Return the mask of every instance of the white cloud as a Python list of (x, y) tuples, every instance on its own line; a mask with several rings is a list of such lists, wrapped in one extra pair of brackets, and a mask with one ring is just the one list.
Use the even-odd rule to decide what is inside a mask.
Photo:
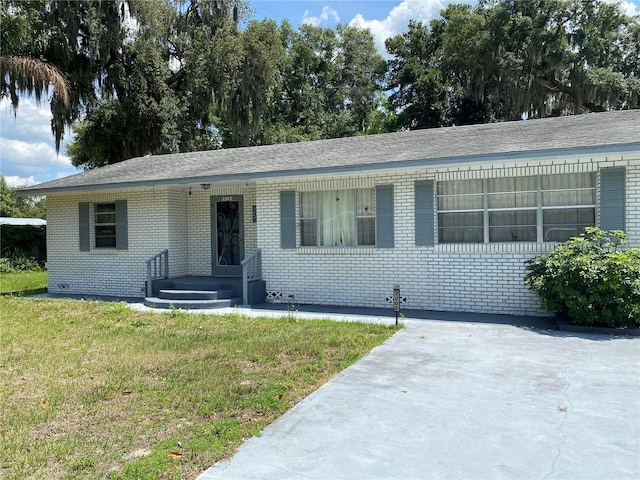
[(11, 179), (12, 185), (28, 185), (79, 172), (71, 163), (69, 157), (63, 154), (64, 150), (64, 140), (59, 155), (55, 150), (55, 141), (50, 126), (51, 114), (47, 105), (37, 106), (34, 100), (29, 98), (21, 98), (19, 106), (15, 116), (6, 100), (0, 101), (0, 170), (7, 180)]
[(355, 26), (362, 28), (369, 28), (374, 38), (377, 50), (384, 56), (388, 56), (384, 43), (387, 38), (403, 33), (407, 31), (409, 20), (422, 21), (420, 22), (427, 23), (434, 18), (438, 17), (440, 10), (444, 8), (451, 1), (441, 0), (403, 0), (401, 3), (394, 7), (384, 19), (380, 20), (376, 19), (368, 20), (360, 13), (355, 16), (349, 24)]
[(36, 184), (35, 178), (32, 176), (25, 178), (17, 176), (4, 176), (6, 183), (9, 187), (15, 187), (30, 186)]
[(309, 24), (314, 26), (318, 26), (332, 22), (339, 23), (339, 16), (336, 10), (328, 6), (323, 6), (320, 16), (312, 16), (310, 10), (305, 10), (301, 24)]
[(17, 111), (13, 112), (10, 103), (7, 99), (0, 100), (0, 118), (1, 120), (0, 133), (2, 137), (8, 137), (16, 139), (26, 139), (45, 142), (54, 140), (50, 124), (51, 114), (48, 105), (37, 106), (34, 100), (27, 99), (20, 99)]
[(15, 175), (22, 176), (41, 175), (47, 170), (56, 169), (58, 170), (72, 167), (69, 157), (62, 154), (56, 154), (54, 147), (49, 144), (41, 142), (29, 142), (4, 138), (0, 138), (0, 161), (3, 173), (7, 176)]
[(638, 5), (632, 1), (624, 0), (619, 1), (617, 0), (605, 0), (605, 2), (612, 3), (617, 3), (620, 5), (621, 9), (626, 15), (632, 16), (638, 14)]

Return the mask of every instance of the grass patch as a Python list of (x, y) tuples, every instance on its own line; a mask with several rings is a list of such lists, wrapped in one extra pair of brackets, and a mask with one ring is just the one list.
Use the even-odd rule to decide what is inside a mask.
[(7, 479), (30, 478), (54, 478), (166, 479), (193, 478), (217, 461), (231, 455), (242, 442), (258, 432), (308, 394), (393, 334), (398, 328), (369, 324), (246, 318), (236, 315), (212, 316), (181, 313), (153, 314), (130, 311), (125, 304), (27, 298), (0, 297), (0, 476)]
[(0, 273), (0, 295), (26, 295), (36, 293), (42, 293), (47, 291), (47, 271), (18, 271), (20, 272)]

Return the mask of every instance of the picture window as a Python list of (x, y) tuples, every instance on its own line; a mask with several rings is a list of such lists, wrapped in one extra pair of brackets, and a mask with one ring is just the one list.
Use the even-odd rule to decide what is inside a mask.
[(585, 227), (595, 225), (596, 199), (596, 173), (575, 173), (472, 180), (438, 182), (438, 238), (440, 243), (542, 242), (549, 241), (562, 241), (581, 233)]
[(359, 189), (357, 190), (336, 190), (317, 192), (302, 192), (300, 198), (301, 246), (370, 246), (375, 245), (376, 214), (375, 189)]

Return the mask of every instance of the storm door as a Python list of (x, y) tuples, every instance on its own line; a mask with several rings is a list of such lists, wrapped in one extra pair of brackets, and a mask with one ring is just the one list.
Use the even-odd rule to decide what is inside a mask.
[(244, 256), (243, 198), (240, 194), (232, 196), (211, 196), (212, 254), (212, 275), (217, 276), (242, 276), (240, 263)]

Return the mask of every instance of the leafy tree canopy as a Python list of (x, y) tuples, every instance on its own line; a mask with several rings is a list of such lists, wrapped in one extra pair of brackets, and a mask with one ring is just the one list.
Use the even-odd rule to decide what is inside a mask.
[[(640, 107), (640, 17), (627, 17), (617, 4), (596, 0), (482, 0), (476, 5), (450, 4), (429, 24), (411, 21), (406, 33), (387, 39), (388, 63), (376, 52), (370, 31), (340, 24), (335, 29), (304, 25), (295, 31), (288, 22), (248, 21), (250, 12), (244, 0), (124, 0), (118, 1), (6, 0), (1, 3), (0, 60), (0, 95), (11, 97), (15, 108), (20, 94), (33, 92), (39, 99), (55, 76), (63, 73), (69, 97), (64, 97), (64, 83), (57, 86), (51, 99), (53, 132), (58, 146), (66, 127), (73, 125), (75, 136), (67, 150), (75, 166), (91, 168), (137, 156), (338, 137), (407, 129), (510, 120)], [(16, 59), (26, 59), (29, 70), (20, 69)], [(47, 67), (44, 76), (35, 76), (35, 67)]]
[(16, 196), (16, 189), (7, 185), (5, 177), (0, 174), (0, 217), (7, 217), (36, 218), (45, 218), (46, 214), (45, 201), (44, 197), (24, 196)]
[(86, 117), (75, 128), (74, 142), (67, 149), (75, 165), (90, 168), (149, 153), (166, 153), (276, 143), (353, 135), (365, 133), (371, 112), (376, 109), (382, 91), (385, 68), (384, 59), (376, 52), (371, 33), (354, 27), (339, 26), (336, 30), (304, 25), (297, 32), (286, 22), (280, 25), (271, 20), (249, 21), (242, 30), (230, 19), (225, 19), (217, 26), (201, 21), (200, 16), (188, 9), (175, 15), (167, 42), (161, 39), (151, 44), (144, 37), (123, 46), (120, 78), (128, 79), (118, 94), (88, 107)]
[(384, 86), (385, 60), (375, 50), (373, 38), (369, 31), (350, 26), (339, 25), (336, 29), (307, 25), (302, 25), (298, 31), (294, 31), (289, 24), (284, 22), (279, 32), (284, 48), (284, 52), (272, 101), (268, 108), (256, 142), (265, 144), (350, 136), (367, 133), (371, 114), (380, 104)]
[(531, 118), (640, 107), (639, 17), (627, 17), (617, 5), (596, 0), (580, 2), (565, 0), (483, 0), (475, 8), (468, 5), (452, 4), (441, 11), (441, 18), (432, 21), (429, 25), (411, 22), (407, 33), (389, 39), (385, 45), (394, 58), (389, 65), (389, 84), (392, 104), (399, 113), (397, 128), (421, 128), (433, 126)]
[[(90, 117), (98, 108), (114, 109), (112, 99), (126, 104), (119, 107), (120, 111), (126, 111), (130, 124), (137, 122), (139, 128), (120, 141), (116, 151), (123, 152), (109, 161), (120, 161), (138, 153), (137, 147), (149, 153), (163, 149), (180, 148), (163, 143), (173, 133), (185, 135), (184, 126), (171, 124), (174, 118), (191, 119), (203, 116), (201, 111), (208, 109), (207, 102), (190, 102), (185, 105), (184, 98), (167, 95), (169, 87), (185, 96), (195, 92), (185, 90), (189, 80), (182, 72), (185, 55), (206, 43), (210, 45), (214, 34), (229, 23), (235, 24), (246, 7), (243, 0), (140, 0), (105, 1), (80, 0), (72, 2), (64, 0), (6, 0), (1, 3), (2, 29), (0, 49), (3, 58), (10, 57), (29, 58), (54, 67), (65, 76), (70, 99), (66, 103), (57, 89), (51, 98), (52, 128), (58, 149), (66, 128), (82, 118)], [(48, 82), (13, 74), (4, 60), (0, 65), (0, 96), (11, 96), (14, 108), (18, 107), (18, 94), (33, 93), (39, 98), (46, 93)], [(152, 134), (147, 148), (134, 146), (130, 140), (134, 134)], [(190, 127), (191, 138), (183, 140), (199, 146), (198, 135), (202, 133), (201, 127)], [(163, 142), (158, 138), (164, 133)]]

